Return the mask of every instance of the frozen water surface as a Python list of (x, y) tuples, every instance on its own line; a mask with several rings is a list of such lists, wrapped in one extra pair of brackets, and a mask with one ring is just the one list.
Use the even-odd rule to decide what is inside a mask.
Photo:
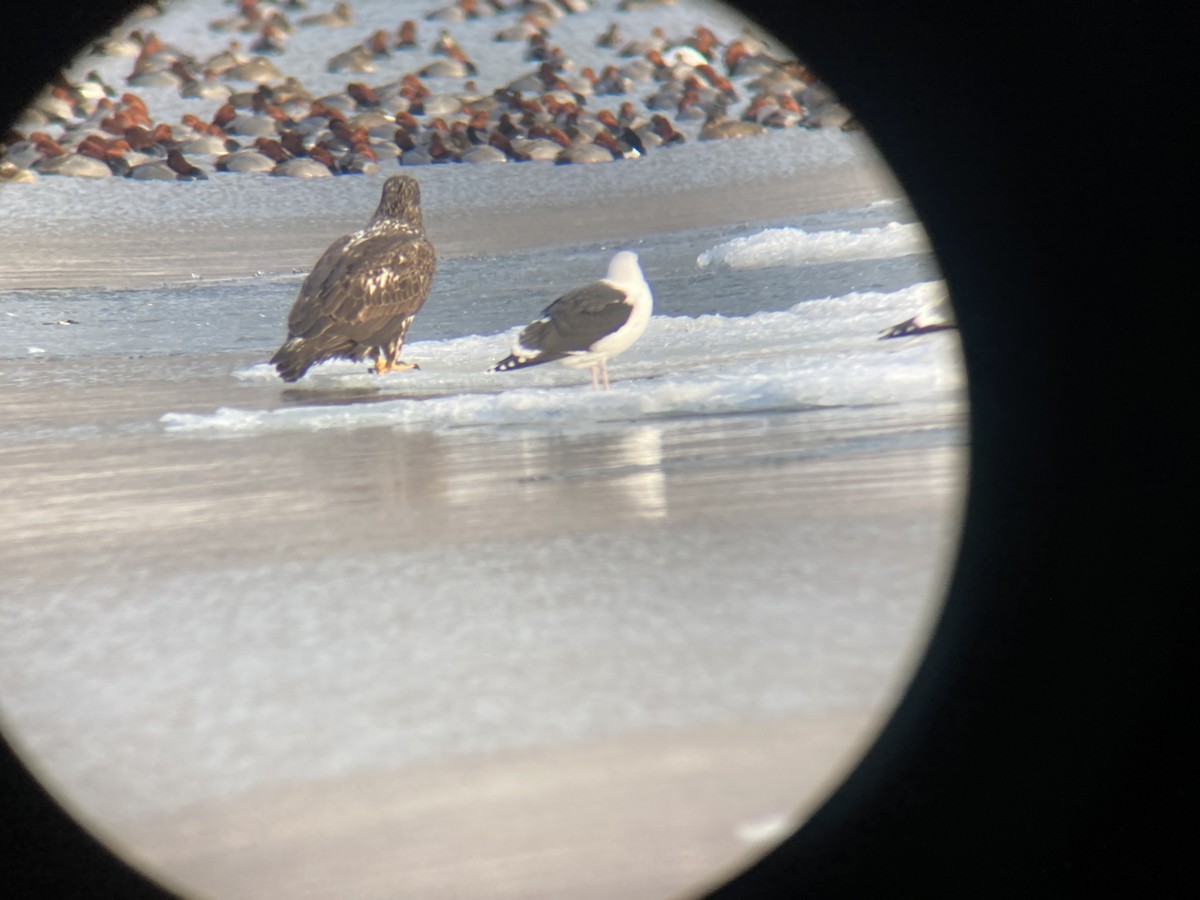
[(739, 269), (842, 260), (885, 258), (928, 252), (928, 242), (920, 225), (891, 222), (884, 226), (855, 232), (835, 230), (811, 232), (798, 228), (774, 228), (728, 241), (701, 253), (697, 260), (699, 266), (721, 265)]
[[(285, 387), (267, 365), (305, 271), (333, 238), (366, 222), (385, 175), (307, 183), (239, 175), (170, 185), (47, 178), (0, 192), (0, 544), (6, 588), (0, 603), (0, 706), (7, 733), (79, 816), (188, 894), (234, 896), (561, 895), (588, 870), (594, 896), (674, 896), (780, 838), (820, 800), (878, 727), (923, 648), (955, 547), (966, 458), (964, 382), (956, 331), (879, 341), (879, 331), (914, 314), (944, 284), (918, 222), (861, 135), (792, 130), (742, 142), (691, 143), (638, 160), (598, 166), (447, 166), (416, 169), (440, 271), (402, 355), (422, 368), (377, 378), (360, 364), (332, 361)], [(618, 249), (636, 249), (655, 296), (655, 315), (641, 341), (611, 363), (612, 392), (593, 393), (587, 373), (552, 365), (487, 375), (519, 329), (565, 289), (599, 278)], [(348, 78), (323, 73), (332, 52), (437, 4), (354, 3), (358, 23), (331, 36), (298, 31), (285, 62), (306, 80), (339, 90)], [(707, 21), (722, 37), (738, 30), (727, 11), (681, 4), (619, 17), (628, 39), (659, 23), (672, 36)], [(154, 23), (161, 36), (203, 54), (225, 45), (205, 24), (233, 8), (189, 1)], [(487, 71), (524, 74), (518, 46), (489, 41), (505, 19), (449, 25)], [(556, 23), (554, 42), (586, 60), (615, 3)], [(115, 79), (129, 59), (85, 60)], [(166, 95), (147, 98), (174, 114), (188, 104)], [(425, 49), (441, 26), (421, 21)]]

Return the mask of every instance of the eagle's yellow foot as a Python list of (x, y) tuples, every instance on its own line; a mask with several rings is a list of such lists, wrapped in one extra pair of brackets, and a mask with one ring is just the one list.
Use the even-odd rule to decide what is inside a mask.
[(419, 365), (412, 363), (408, 363), (401, 361), (390, 363), (383, 357), (379, 357), (375, 359), (374, 368), (375, 373), (379, 375), (408, 370), (413, 369), (419, 369)]

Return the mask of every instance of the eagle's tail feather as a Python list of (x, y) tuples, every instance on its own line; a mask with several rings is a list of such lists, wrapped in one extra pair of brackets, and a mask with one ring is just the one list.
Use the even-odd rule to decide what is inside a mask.
[(279, 348), (268, 362), (275, 367), (285, 382), (296, 382), (314, 365), (336, 357), (353, 355), (354, 343), (339, 342), (333, 345), (300, 337), (291, 337)]
[(275, 366), (280, 376), (287, 382), (295, 382), (305, 374), (309, 368), (318, 361), (310, 352), (303, 338), (290, 338), (279, 348), (269, 361), (271, 365)]

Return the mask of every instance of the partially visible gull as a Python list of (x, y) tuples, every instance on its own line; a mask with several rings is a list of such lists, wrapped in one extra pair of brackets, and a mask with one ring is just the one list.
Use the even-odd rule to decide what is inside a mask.
[(488, 372), (498, 372), (555, 361), (572, 368), (591, 368), (593, 388), (598, 389), (601, 377), (606, 391), (609, 387), (606, 362), (630, 347), (644, 332), (652, 313), (653, 296), (638, 263), (638, 255), (630, 251), (620, 251), (611, 260), (604, 279), (569, 291), (550, 304), (538, 319), (525, 328), (517, 338), (510, 355), (491, 368)]
[(882, 330), (880, 334), (880, 339), (901, 337), (948, 329), (957, 328), (957, 320), (947, 292), (943, 289), (932, 299), (925, 304), (915, 316)]

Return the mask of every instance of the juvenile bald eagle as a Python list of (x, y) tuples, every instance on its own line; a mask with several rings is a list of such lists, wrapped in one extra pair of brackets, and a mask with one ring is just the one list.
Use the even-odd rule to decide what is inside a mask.
[(295, 382), (312, 366), (332, 358), (371, 359), (378, 374), (416, 367), (397, 360), (409, 327), (430, 292), (436, 265), (435, 250), (426, 239), (421, 218), (418, 181), (408, 176), (396, 175), (385, 182), (380, 203), (366, 228), (335, 241), (322, 255), (302, 285), (288, 317), (288, 338), (270, 360), (285, 381)]
[(498, 372), (555, 361), (572, 368), (591, 368), (593, 388), (598, 388), (598, 374), (602, 376), (605, 391), (609, 389), (606, 361), (632, 346), (644, 331), (652, 314), (653, 298), (634, 252), (620, 251), (610, 260), (605, 279), (568, 291), (546, 308), (541, 317), (523, 329), (512, 348), (512, 353), (487, 371)]

